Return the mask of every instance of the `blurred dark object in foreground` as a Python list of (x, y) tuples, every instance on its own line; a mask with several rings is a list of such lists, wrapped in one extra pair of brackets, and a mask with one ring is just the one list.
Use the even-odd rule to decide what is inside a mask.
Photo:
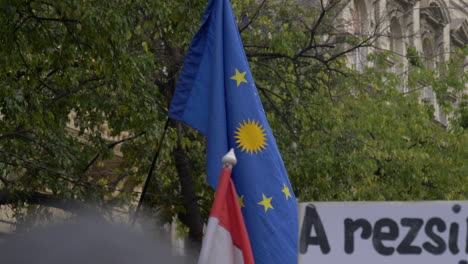
[[(155, 240), (126, 225), (119, 225), (107, 223), (101, 218), (88, 218), (62, 224), (57, 224), (45, 227), (38, 227), (27, 233), (14, 235), (0, 243), (0, 263), (5, 264), (111, 264), (168, 263), (184, 264), (189, 262), (190, 256), (185, 258), (172, 256), (173, 251), (169, 242), (162, 239)], [(152, 237), (158, 235), (153, 233)]]

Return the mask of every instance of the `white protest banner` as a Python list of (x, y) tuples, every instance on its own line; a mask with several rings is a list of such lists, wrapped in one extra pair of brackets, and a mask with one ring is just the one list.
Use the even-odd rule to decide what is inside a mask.
[(343, 264), (347, 263), (372, 264), (412, 264), (416, 263), (427, 264), (468, 264), (468, 201), (435, 201), (431, 202), (319, 202), (299, 203), (300, 226), (299, 231), (299, 264)]

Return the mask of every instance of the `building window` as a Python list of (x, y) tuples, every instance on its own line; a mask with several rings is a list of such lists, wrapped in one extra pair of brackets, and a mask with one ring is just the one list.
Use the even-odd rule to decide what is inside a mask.
[[(366, 39), (368, 35), (369, 23), (367, 8), (364, 0), (353, 0), (354, 7), (352, 15), (353, 23), (353, 27), (354, 35), (358, 37), (361, 42)], [(366, 65), (366, 60), (368, 52), (368, 47), (360, 47), (355, 50), (354, 55), (354, 59), (357, 71), (362, 71), (364, 65)]]

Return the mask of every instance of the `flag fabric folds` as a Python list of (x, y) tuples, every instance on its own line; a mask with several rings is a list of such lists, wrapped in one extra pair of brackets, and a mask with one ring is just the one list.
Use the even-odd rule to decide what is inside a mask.
[[(254, 262), (251, 247), (238, 200), (236, 191), (233, 183), (231, 179), (231, 175), (232, 169), (228, 167), (224, 167), (221, 172), (215, 197), (208, 222), (207, 229), (199, 259), (198, 264), (253, 264)], [(232, 155), (232, 159), (235, 159), (234, 153), (227, 153)]]
[(210, 0), (204, 14), (201, 27), (193, 39), (187, 54), (172, 101), (169, 113), (170, 117), (184, 122), (203, 133), (207, 138), (207, 181), (213, 188), (217, 186), (222, 165), (218, 162), (230, 148), (234, 148), (239, 164), (233, 169), (232, 179), (236, 188), (256, 263), (275, 264), (297, 263), (297, 240), (298, 229), (297, 202), (291, 187), (285, 168), (267, 120), (252, 76), (248, 64), (242, 43), (229, 0)]

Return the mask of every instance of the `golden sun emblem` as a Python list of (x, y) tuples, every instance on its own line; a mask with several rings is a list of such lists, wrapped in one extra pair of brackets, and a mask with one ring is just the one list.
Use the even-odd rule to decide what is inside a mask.
[(267, 145), (266, 140), (267, 140), (265, 130), (261, 124), (257, 121), (248, 119), (249, 120), (239, 124), (240, 125), (235, 132), (236, 136), (234, 136), (237, 140), (236, 142), (241, 150), (251, 154), (255, 153), (256, 154), (266, 148)]

